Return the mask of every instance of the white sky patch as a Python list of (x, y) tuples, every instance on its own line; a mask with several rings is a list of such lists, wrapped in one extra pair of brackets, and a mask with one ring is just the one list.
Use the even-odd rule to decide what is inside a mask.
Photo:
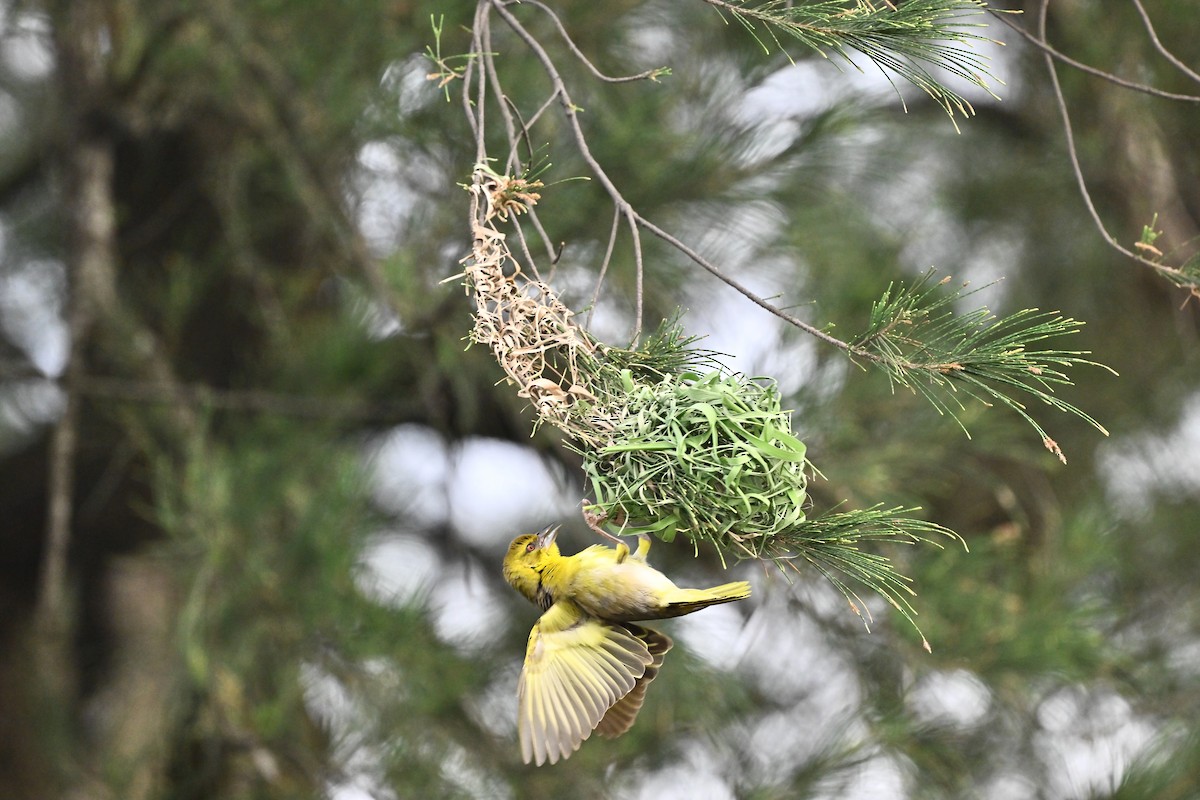
[(679, 618), (676, 628), (677, 636), (692, 652), (713, 667), (726, 670), (731, 669), (737, 664), (744, 650), (744, 644), (740, 641), (745, 622), (743, 615), (732, 605), (720, 605), (708, 608), (701, 613), (689, 615)]
[(580, 497), (576, 497), (564, 478), (553, 473), (547, 461), (528, 446), (482, 437), (469, 438), (452, 447), (431, 428), (414, 424), (399, 426), (380, 438), (369, 455), (374, 501), (385, 511), (404, 517), (409, 524), (428, 527), (449, 522), (467, 542), (480, 546), (494, 545), (515, 535), (578, 512)]
[(1121, 437), (1102, 443), (1099, 447), (1097, 472), (1102, 477), (1109, 500), (1116, 511), (1127, 518), (1134, 518), (1149, 513), (1155, 495), (1200, 494), (1200, 393), (1189, 398), (1184, 404), (1176, 427), (1168, 432)]
[(996, 776), (983, 786), (980, 797), (990, 800), (1026, 800), (1037, 796), (1037, 785), (1026, 776), (1017, 774), (1007, 773)]
[(441, 562), (435, 549), (422, 537), (414, 535), (394, 535), (380, 539), (364, 551), (362, 558), (362, 568), (357, 581), (359, 589), (364, 595), (378, 603), (397, 607), (407, 605), (429, 595), (440, 574)]
[(381, 800), (374, 780), (366, 780), (361, 776), (357, 776), (344, 781), (330, 784), (328, 788), (329, 796), (335, 800)]
[(4, 66), (17, 77), (31, 82), (47, 78), (54, 66), (53, 51), (50, 44), (51, 36), (50, 26), (45, 14), (22, 12), (16, 14), (10, 19), (6, 8), (0, 20), (4, 35), (3, 45), (0, 49), (0, 57), (4, 62)]
[(1110, 792), (1119, 784), (1126, 769), (1154, 738), (1155, 728), (1147, 720), (1137, 717), (1129, 703), (1114, 690), (1102, 687), (1067, 687), (1052, 694), (1043, 701), (1037, 711), (1037, 719), (1042, 729), (1035, 737), (1035, 745), (1047, 767), (1049, 797), (1065, 799)]
[(392, 253), (402, 235), (408, 216), (420, 200), (420, 193), (410, 184), (422, 174), (432, 181), (437, 170), (430, 164), (425, 164), (423, 170), (415, 152), (402, 157), (392, 144), (385, 142), (368, 142), (360, 148), (358, 156), (359, 173), (354, 177), (355, 195), (350, 201), (355, 205), (358, 227), (373, 254), (382, 257)]
[[(381, 82), (384, 87), (390, 90), (397, 102), (396, 114), (402, 119), (430, 105), (434, 101), (446, 101), (444, 92), (436, 88), (438, 81), (430, 80), (428, 75), (436, 71), (438, 67), (422, 53), (412, 55), (402, 60), (394, 62), (385, 69)], [(458, 84), (451, 82), (451, 98), (458, 89)]]
[(1200, 641), (1185, 634), (1179, 639), (1173, 640), (1173, 645), (1170, 650), (1167, 659), (1169, 666), (1186, 680), (1193, 681), (1200, 681)]
[(442, 764), (441, 775), (447, 782), (458, 786), (475, 798), (485, 798), (489, 800), (506, 800), (512, 797), (512, 788), (497, 776), (489, 774), (483, 769), (481, 761), (475, 758), (464, 748), (455, 746)]
[[(783, 397), (792, 394), (814, 376), (817, 362), (816, 343), (809, 337), (784, 340), (789, 324), (757, 306), (722, 284), (694, 289), (691, 299), (692, 308), (684, 318), (688, 331), (704, 336), (695, 346), (722, 354), (720, 361), (729, 368), (749, 376), (769, 376), (774, 379)], [(780, 265), (776, 268), (761, 264), (750, 270), (735, 270), (739, 282), (756, 294), (784, 307), (797, 298), (803, 290), (795, 281), (789, 286), (783, 286), (778, 278), (796, 272), (792, 266)], [(805, 308), (786, 308), (789, 314), (803, 318), (809, 316)]]
[(66, 393), (54, 382), (48, 379), (34, 379), (21, 381), (9, 381), (0, 387), (0, 451), (5, 443), (3, 434), (10, 431), (23, 435), (32, 432), (36, 427), (56, 421), (65, 409)]
[(35, 366), (45, 374), (52, 377), (60, 375), (66, 365), (69, 343), (68, 331), (63, 316), (65, 269), (62, 263), (54, 260), (31, 260), (0, 276), (0, 324), (9, 338), (26, 352)]
[(685, 743), (681, 748), (682, 762), (638, 777), (630, 791), (620, 791), (620, 796), (632, 800), (733, 800), (736, 796), (719, 771), (720, 757), (707, 742), (693, 739)]
[(908, 706), (916, 718), (924, 722), (967, 728), (978, 724), (984, 719), (991, 702), (990, 691), (978, 678), (967, 670), (961, 670), (935, 671), (921, 677), (906, 698)]
[[(396, 796), (385, 784), (381, 768), (383, 758), (377, 747), (362, 730), (362, 721), (368, 717), (359, 700), (336, 678), (314, 664), (303, 664), (301, 671), (305, 705), (332, 735), (341, 769), (340, 781), (327, 784), (328, 795), (335, 800), (387, 800)], [(397, 692), (403, 691), (403, 682), (394, 665), (378, 658), (363, 664), (374, 680), (384, 681)]]
[(434, 614), (435, 633), (444, 641), (462, 650), (468, 651), (492, 647), (505, 629), (506, 617), (504, 607), (489, 584), (461, 567), (448, 568), (444, 567), (430, 597), (430, 607)]
[(561, 483), (551, 472), (546, 460), (528, 447), (501, 440), (477, 437), (465, 440), (454, 451), (446, 491), (452, 524), (465, 540), (477, 545), (495, 544), (501, 539), (505, 545), (511, 537), (578, 512), (580, 497), (565, 497)]
[[(765, 596), (767, 601), (758, 607), (747, 624), (744, 636), (746, 652), (742, 659), (743, 667), (751, 671), (764, 691), (784, 702), (805, 701), (819, 706), (830, 719), (840, 717), (857, 708), (861, 699), (861, 690), (855, 678), (856, 672), (830, 644), (816, 623), (807, 615), (790, 606), (785, 595), (787, 587), (758, 580), (754, 588)], [(810, 594), (819, 595), (825, 590), (814, 585)], [(837, 595), (831, 586), (827, 592)]]
[(769, 712), (752, 723), (741, 737), (745, 754), (751, 766), (747, 771), (758, 780), (769, 784), (783, 781), (796, 770), (822, 753), (826, 748), (839, 746), (836, 739), (846, 729), (829, 718), (822, 707), (802, 699), (790, 708)]
[(852, 95), (875, 100), (894, 95), (892, 88), (877, 72), (862, 73), (840, 61), (841, 70), (823, 59), (803, 61), (785, 67), (772, 74), (747, 94), (737, 116), (738, 120), (751, 124), (773, 123), (783, 120), (812, 117), (826, 110), (834, 104)]
[(449, 450), (443, 438), (430, 427), (407, 423), (395, 428), (377, 440), (373, 452), (368, 454), (373, 499), (381, 508), (391, 513), (405, 516), (412, 525), (433, 526), (443, 523), (450, 514), (446, 485), (449, 474)]
[(384, 605), (397, 607), (424, 602), (432, 615), (436, 634), (445, 642), (466, 650), (490, 646), (504, 630), (505, 617), (502, 604), (488, 583), (473, 574), (462, 564), (444, 564), (435, 549), (421, 537), (413, 535), (395, 535), (380, 540), (365, 552), (357, 581), (359, 589), (367, 598)]
[(837, 774), (822, 783), (833, 784), (829, 790), (815, 795), (818, 800), (878, 800), (882, 798), (905, 798), (909, 794), (905, 791), (903, 772), (894, 758), (886, 756), (878, 756), (866, 762), (857, 769), (845, 775)]
[[(850, 97), (876, 104), (895, 104), (898, 109), (903, 109), (903, 100), (911, 101), (922, 94), (922, 90), (881, 69), (866, 56), (851, 52), (851, 63), (837, 55), (827, 59), (807, 59), (780, 69), (747, 94), (739, 115), (740, 119), (750, 124), (773, 123), (781, 120), (811, 117)], [(997, 102), (988, 92), (972, 83), (935, 69), (935, 77), (976, 107)], [(1010, 57), (1004, 48), (992, 42), (980, 41), (964, 46), (987, 59), (990, 71), (1001, 76), (1010, 71)], [(994, 92), (999, 87), (999, 81), (989, 81)]]
[(509, 667), (499, 672), (480, 695), (468, 698), (465, 703), (468, 714), (483, 728), (498, 737), (515, 737), (517, 730), (517, 706), (513, 699), (517, 696), (519, 676), (524, 653), (513, 652)]

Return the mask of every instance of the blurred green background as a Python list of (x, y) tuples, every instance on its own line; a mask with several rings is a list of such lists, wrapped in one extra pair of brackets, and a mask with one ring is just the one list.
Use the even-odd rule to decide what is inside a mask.
[[(655, 241), (647, 240), (647, 323), (684, 308), (686, 326), (743, 373), (777, 377), (822, 479), (809, 487), (818, 507), (904, 503), (962, 534), (971, 549), (889, 551), (915, 580), (920, 623), (934, 653), (881, 602), (871, 633), (817, 574), (792, 583), (743, 563), (755, 598), (664, 625), (677, 641), (633, 731), (617, 741), (591, 740), (565, 764), (523, 767), (515, 738), (515, 686), (534, 609), (501, 582), (499, 559), (512, 536), (561, 519), (568, 552), (594, 542), (577, 513), (582, 490), (577, 460), (546, 426), (530, 438), (532, 417), (483, 348), (464, 348), (471, 306), (452, 276), (470, 245), (465, 191), (475, 147), (461, 107), (429, 81), (430, 14), (445, 15), (442, 54), (465, 52), (474, 6), (458, 2), (256, 0), (7, 2), (0, 48), (0, 797), (177, 798), (1105, 798), (1169, 800), (1200, 797), (1200, 591), (1200, 314), (1196, 300), (1105, 246), (1079, 196), (1042, 57), (992, 17), (985, 20), (1000, 102), (962, 86), (978, 113), (958, 126), (913, 87), (899, 85), (908, 108), (869, 63), (861, 71), (794, 49), (794, 65), (700, 2), (563, 3), (562, 19), (584, 54), (609, 75), (670, 66), (661, 81), (605, 85), (583, 69), (535, 6), (512, 7), (553, 55), (578, 104), (592, 150), (636, 208), (805, 320), (849, 336), (892, 280), (910, 280), (932, 267), (979, 290), (961, 309), (1057, 309), (1088, 324), (1063, 346), (1085, 350), (1120, 374), (1084, 368), (1064, 396), (1108, 427), (1108, 439), (1073, 418), (1033, 409), (1069, 458), (1062, 466), (1014, 414), (967, 405), (964, 432), (926, 404), (753, 306)], [(1195, 252), (1200, 206), (1200, 106), (1138, 94), (1060, 66), (1088, 185), (1111, 232), (1129, 247), (1154, 216), (1173, 264)], [(550, 162), (540, 210), (551, 241), (566, 243), (553, 283), (572, 309), (587, 306), (613, 212), (595, 186), (551, 111), (531, 142)], [(1200, 94), (1200, 84), (1155, 51), (1133, 4), (1062, 1), (1049, 8), (1049, 40), (1078, 60), (1176, 93)], [(37, 614), (55, 437), (71, 385), (76, 430), (64, 637), (50, 636)], [(524, 45), (494, 20), (496, 61), (515, 107), (531, 115), (549, 87)], [(623, 346), (632, 327), (633, 272), (628, 241), (620, 242), (595, 318), (597, 335)], [(1200, 19), (1191, 0), (1145, 0), (1162, 44), (1195, 68)], [(653, 562), (683, 585), (726, 580), (713, 553), (678, 544), (654, 547)], [(103, 253), (83, 334), (71, 348), (67, 286), (83, 252)], [(112, 213), (108, 238), (80, 238), (96, 202)]]

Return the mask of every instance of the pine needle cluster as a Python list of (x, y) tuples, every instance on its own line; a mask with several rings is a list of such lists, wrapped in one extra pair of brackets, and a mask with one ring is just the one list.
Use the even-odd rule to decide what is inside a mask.
[(1057, 313), (1025, 308), (999, 318), (983, 307), (960, 315), (950, 306), (964, 296), (961, 292), (941, 292), (949, 277), (931, 285), (932, 271), (910, 285), (891, 286), (873, 306), (868, 329), (851, 343), (850, 353), (868, 360), (885, 371), (892, 382), (921, 394), (940, 412), (962, 424), (957, 413), (965, 408), (963, 398), (973, 398), (986, 405), (1001, 404), (1018, 414), (1039, 434), (1045, 447), (1065, 463), (1065, 454), (1029, 411), (1022, 398), (1031, 398), (1053, 409), (1077, 416), (1107, 436), (1107, 430), (1089, 414), (1055, 394), (1055, 388), (1074, 385), (1064, 369), (1082, 364), (1110, 369), (1084, 357), (1088, 352), (1042, 348), (1042, 341), (1078, 332), (1084, 323)]
[(705, 0), (741, 24), (768, 53), (774, 48), (786, 52), (789, 39), (828, 58), (834, 55), (859, 70), (849, 53), (854, 50), (868, 57), (891, 81), (893, 75), (921, 89), (953, 118), (956, 112), (965, 117), (975, 113), (967, 100), (935, 75), (941, 72), (957, 77), (993, 94), (987, 82), (990, 76), (986, 58), (971, 48), (974, 42), (991, 41), (971, 30), (985, 26), (968, 18), (982, 14), (986, 7), (980, 0), (910, 0), (894, 3), (887, 0), (819, 0), (815, 2), (793, 2), (789, 0)]

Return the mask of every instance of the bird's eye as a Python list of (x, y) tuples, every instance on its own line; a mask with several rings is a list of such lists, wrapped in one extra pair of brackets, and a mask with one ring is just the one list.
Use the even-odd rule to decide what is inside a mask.
[(535, 544), (534, 542), (530, 542), (525, 548), (526, 552), (533, 552), (535, 548)]

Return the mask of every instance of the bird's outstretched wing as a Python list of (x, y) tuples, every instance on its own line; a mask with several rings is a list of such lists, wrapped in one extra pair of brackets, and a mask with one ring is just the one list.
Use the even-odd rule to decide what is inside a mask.
[(587, 614), (572, 602), (563, 600), (553, 604), (538, 621), (529, 637), (525, 662), (518, 688), (518, 728), (523, 760), (541, 765), (569, 757), (591, 733), (614, 705), (630, 694), (650, 666), (661, 663), (661, 655), (654, 656), (643, 638), (638, 637), (646, 629), (606, 622)]
[(643, 704), (646, 691), (649, 684), (657, 675), (666, 654), (674, 644), (671, 638), (661, 632), (631, 624), (622, 624), (624, 628), (645, 643), (652, 660), (641, 677), (636, 680), (633, 688), (608, 710), (597, 726), (595, 731), (606, 738), (615, 738), (627, 732), (632, 726)]

